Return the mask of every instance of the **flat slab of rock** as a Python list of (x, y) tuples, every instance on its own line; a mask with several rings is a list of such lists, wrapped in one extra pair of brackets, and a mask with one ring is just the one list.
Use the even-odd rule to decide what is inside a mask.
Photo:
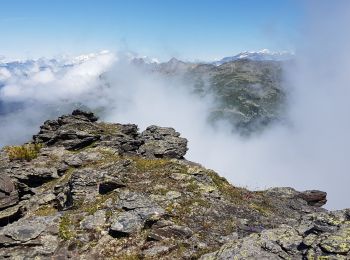
[(151, 232), (149, 233), (148, 238), (151, 239), (158, 241), (171, 238), (184, 239), (191, 237), (193, 233), (188, 227), (177, 225), (173, 223), (165, 225), (159, 224), (155, 224), (152, 228)]
[[(0, 237), (3, 236), (13, 239), (13, 243), (23, 243), (37, 238), (48, 226), (52, 224), (54, 217), (36, 217), (34, 218), (26, 219), (22, 219), (6, 226), (0, 231)], [(1, 244), (1, 238), (0, 241)]]
[(110, 234), (117, 237), (122, 236), (138, 233), (143, 228), (148, 220), (157, 221), (160, 217), (164, 215), (165, 210), (153, 201), (149, 197), (144, 194), (133, 192), (128, 191), (130, 190), (124, 190), (119, 192), (119, 199), (117, 203), (116, 202), (116, 207), (121, 210), (127, 210), (124, 212), (116, 213), (113, 218), (112, 224), (110, 228)]
[(136, 214), (132, 212), (122, 212), (114, 217), (110, 228), (110, 234), (114, 237), (120, 237), (128, 235), (139, 232), (142, 229), (143, 223), (142, 219)]
[(18, 194), (18, 192), (11, 178), (3, 174), (0, 174), (0, 209), (3, 209), (14, 205), (18, 203), (19, 199)]

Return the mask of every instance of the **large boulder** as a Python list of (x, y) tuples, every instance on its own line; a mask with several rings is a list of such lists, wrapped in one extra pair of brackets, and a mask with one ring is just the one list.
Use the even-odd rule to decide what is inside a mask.
[(141, 134), (141, 138), (144, 140), (144, 144), (139, 148), (139, 153), (148, 157), (155, 158), (175, 158), (179, 159), (183, 158), (187, 151), (187, 139), (181, 138), (179, 133), (172, 128), (154, 126), (150, 126)]
[(322, 191), (316, 190), (308, 190), (303, 192), (299, 195), (302, 199), (304, 199), (308, 204), (309, 205), (319, 207), (320, 207), (326, 204), (327, 200), (327, 193)]

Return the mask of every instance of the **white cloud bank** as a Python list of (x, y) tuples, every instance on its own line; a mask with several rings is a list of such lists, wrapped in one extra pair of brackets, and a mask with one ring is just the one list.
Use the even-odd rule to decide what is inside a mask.
[(297, 54), (298, 59), (295, 68), (288, 73), (290, 126), (275, 125), (263, 134), (244, 140), (233, 134), (224, 126), (215, 129), (209, 126), (206, 120), (211, 103), (209, 99), (203, 100), (190, 94), (189, 87), (182, 85), (179, 81), (145, 73), (128, 64), (122, 56), (107, 52), (85, 56), (69, 61), (39, 61), (8, 68), (0, 68), (0, 105), (5, 112), (10, 107), (11, 113), (0, 114), (0, 145), (23, 142), (38, 131), (38, 127), (44, 120), (55, 117), (63, 113), (69, 113), (76, 104), (84, 104), (95, 110), (106, 108), (101, 115), (104, 120), (126, 123), (130, 122), (138, 124), (142, 129), (151, 124), (174, 127), (185, 137), (189, 139), (189, 150), (187, 158), (203, 164), (217, 171), (229, 179), (233, 184), (257, 188), (265, 188), (273, 186), (290, 186), (300, 190), (309, 189), (320, 189), (328, 192), (329, 208), (339, 208), (350, 207), (349, 201), (350, 161), (349, 155), (350, 109), (350, 53), (348, 49), (350, 45), (349, 33), (344, 29), (350, 22), (349, 4), (342, 2), (330, 10), (328, 5), (322, 5), (318, 0), (316, 5), (312, 5), (304, 36), (301, 40)]

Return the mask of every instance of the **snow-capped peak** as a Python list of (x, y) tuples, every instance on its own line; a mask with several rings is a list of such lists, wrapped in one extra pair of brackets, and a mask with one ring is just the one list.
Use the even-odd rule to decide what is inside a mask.
[(268, 60), (279, 61), (287, 60), (292, 59), (294, 55), (292, 52), (284, 51), (276, 51), (278, 52), (271, 51), (267, 49), (261, 49), (263, 50), (255, 51), (245, 51), (233, 56), (225, 57), (222, 59), (218, 61), (213, 62), (213, 64), (218, 65), (237, 60), (246, 59), (258, 61)]
[(23, 60), (11, 59), (10, 60), (6, 59), (0, 60), (0, 86), (11, 79), (35, 77), (45, 73), (53, 73), (63, 75), (71, 68), (76, 68), (75, 73), (83, 70), (88, 73), (99, 71), (95, 67), (99, 69), (107, 68), (109, 66), (117, 59), (115, 53), (106, 50), (77, 56), (63, 56), (56, 58), (44, 58)]

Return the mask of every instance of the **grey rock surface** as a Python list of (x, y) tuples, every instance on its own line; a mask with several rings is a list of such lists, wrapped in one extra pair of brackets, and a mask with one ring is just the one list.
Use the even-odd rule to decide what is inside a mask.
[(289, 187), (283, 187), (254, 192), (232, 185), (218, 174), (184, 158), (187, 148), (187, 141), (171, 128), (152, 126), (140, 134), (135, 124), (114, 124), (101, 122), (91, 113), (78, 110), (54, 120), (46, 121), (38, 134), (33, 137), (33, 142), (40, 142), (42, 146), (31, 160), (20, 158), (10, 159), (5, 149), (0, 152), (0, 258), (17, 259), (180, 259), (315, 259), (319, 258), (350, 259), (350, 210), (328, 211), (321, 207), (326, 201), (326, 193), (314, 190), (301, 192)]
[(106, 221), (106, 212), (103, 210), (97, 210), (93, 215), (89, 215), (84, 218), (80, 223), (80, 227), (83, 229), (88, 230), (93, 230), (101, 228), (105, 225)]
[(113, 218), (112, 223), (110, 229), (110, 234), (115, 237), (119, 237), (136, 233), (141, 231), (143, 225), (140, 216), (139, 216), (133, 212), (125, 212), (118, 214)]

